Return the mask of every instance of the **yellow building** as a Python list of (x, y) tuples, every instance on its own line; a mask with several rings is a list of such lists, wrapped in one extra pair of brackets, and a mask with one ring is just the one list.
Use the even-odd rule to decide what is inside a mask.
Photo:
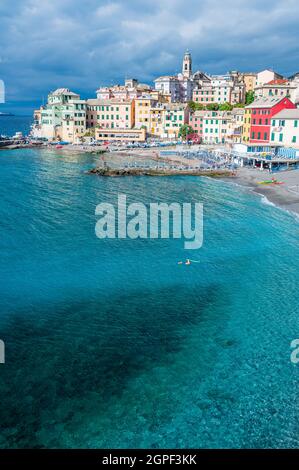
[(130, 129), (134, 127), (135, 123), (135, 100), (129, 100), (109, 99), (105, 100), (99, 99), (89, 99), (87, 102), (86, 118), (87, 128), (93, 128), (97, 126), (101, 128), (114, 129), (114, 128), (125, 129)]
[(249, 108), (245, 108), (245, 111), (243, 125), (242, 138), (242, 142), (248, 142), (250, 139), (251, 118), (251, 109)]
[(162, 138), (164, 133), (165, 119), (165, 105), (161, 104), (159, 104), (155, 107), (150, 108), (150, 134), (155, 137)]
[(257, 74), (255, 73), (251, 73), (251, 72), (249, 73), (244, 73), (242, 74), (245, 85), (245, 92), (252, 91), (255, 89), (257, 80)]
[(151, 109), (153, 105), (157, 103), (157, 100), (149, 96), (145, 97), (141, 97), (136, 99), (135, 102), (135, 127), (139, 129), (143, 127), (145, 128), (148, 134), (151, 134)]

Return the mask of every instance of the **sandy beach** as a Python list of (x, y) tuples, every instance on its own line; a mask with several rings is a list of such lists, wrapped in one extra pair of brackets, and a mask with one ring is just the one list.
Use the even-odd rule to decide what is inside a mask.
[[(233, 179), (235, 183), (252, 188), (256, 192), (266, 197), (272, 203), (286, 210), (299, 214), (299, 170), (284, 171), (273, 175), (267, 172), (256, 169), (240, 168), (236, 171), (236, 175)], [(279, 185), (272, 184), (270, 185), (260, 185), (259, 182), (267, 180), (271, 180), (273, 176), (278, 181), (284, 183)], [(233, 178), (224, 179), (231, 182)]]

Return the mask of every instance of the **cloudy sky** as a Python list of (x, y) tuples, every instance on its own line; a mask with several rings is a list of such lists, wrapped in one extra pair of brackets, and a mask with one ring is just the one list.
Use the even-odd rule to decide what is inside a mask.
[(286, 75), (299, 71), (299, 15), (298, 0), (121, 0), (0, 0), (0, 77), (6, 84), (6, 105), (0, 105), (0, 110), (13, 110), (23, 114), (30, 113), (33, 107), (38, 106), (49, 91), (59, 87), (67, 87), (81, 93), (83, 97), (92, 96), (98, 86), (122, 82), (124, 77), (134, 77), (150, 84), (157, 75), (179, 72), (182, 56), (187, 47), (192, 52), (193, 68), (203, 70), (209, 73), (223, 73), (231, 69), (248, 71), (271, 67)]

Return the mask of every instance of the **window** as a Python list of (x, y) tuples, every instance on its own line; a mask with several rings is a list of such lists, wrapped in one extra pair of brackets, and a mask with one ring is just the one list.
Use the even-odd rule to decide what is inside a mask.
[(256, 138), (255, 137), (255, 132), (252, 132), (252, 139)]
[(275, 140), (275, 136), (274, 132), (272, 133), (271, 134), (271, 141), (274, 141)]
[(259, 131), (257, 134), (257, 138), (259, 141), (261, 137), (261, 133)]
[(266, 131), (264, 134), (264, 140), (268, 140), (268, 136)]
[(294, 123), (294, 127), (298, 127), (298, 120), (295, 120)]
[(276, 124), (276, 122), (274, 118), (272, 121), (272, 126), (275, 126)]
[(282, 142), (283, 140), (283, 134), (279, 134), (279, 142)]
[(296, 136), (293, 136), (292, 138), (292, 142), (295, 143), (296, 143)]
[(265, 119), (265, 125), (268, 125), (268, 119)]

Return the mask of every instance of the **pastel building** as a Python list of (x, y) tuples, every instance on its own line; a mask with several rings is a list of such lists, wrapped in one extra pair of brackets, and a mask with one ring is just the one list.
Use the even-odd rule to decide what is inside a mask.
[(283, 76), (277, 73), (270, 69), (266, 69), (262, 71), (257, 73), (256, 81), (256, 85), (254, 86), (258, 87), (267, 83), (268, 83), (273, 80), (279, 79), (283, 79)]
[(204, 80), (209, 80), (207, 75), (200, 71), (193, 73), (192, 68), (192, 60), (191, 53), (187, 50), (184, 55), (182, 63), (182, 72), (176, 75), (169, 75), (161, 76), (154, 80), (155, 85), (155, 89), (159, 91), (162, 94), (168, 94), (171, 98), (171, 102), (187, 102), (192, 100), (193, 94), (193, 90)]
[(203, 125), (204, 117), (207, 112), (208, 111), (202, 110), (196, 110), (198, 111), (190, 112), (189, 120), (189, 124), (192, 128), (194, 132), (198, 137), (198, 140), (201, 141), (203, 136)]
[(66, 88), (60, 88), (49, 94), (48, 97), (47, 105), (40, 108), (40, 112), (38, 117), (38, 121), (34, 127), (32, 132), (33, 136), (44, 138), (54, 141), (57, 140), (64, 140), (70, 142), (76, 142), (82, 137), (83, 137), (86, 131), (86, 103), (84, 100), (80, 100), (80, 96)]
[(276, 114), (274, 114), (271, 120), (270, 140), (271, 144), (277, 144), (289, 147), (299, 148), (299, 109), (297, 108), (295, 109), (284, 109)]
[(245, 85), (239, 72), (232, 72), (227, 75), (218, 75), (209, 77), (209, 80), (204, 80), (199, 85), (194, 88), (192, 98), (194, 102), (204, 105), (215, 103), (220, 104), (228, 102), (232, 105), (245, 102)]
[(223, 143), (227, 142), (229, 138), (228, 136), (231, 135), (230, 128), (231, 130), (231, 122), (232, 118), (230, 112), (222, 111), (207, 111), (204, 117), (203, 122), (203, 126), (202, 139), (204, 143), (208, 143), (213, 144)]
[(101, 128), (112, 129), (116, 128), (121, 129), (130, 129), (134, 127), (135, 121), (135, 100), (122, 100), (112, 99), (106, 100), (90, 99), (86, 101), (87, 105), (86, 120), (87, 128), (94, 128), (97, 126)]
[(192, 100), (196, 103), (204, 105), (210, 104), (215, 102), (215, 95), (216, 93), (215, 88), (211, 83), (210, 81), (204, 83), (200, 86), (196, 87), (193, 91), (193, 95)]
[(251, 109), (247, 107), (246, 107), (244, 111), (243, 125), (242, 132), (242, 142), (248, 142), (250, 141), (251, 121)]
[(148, 85), (139, 83), (137, 79), (126, 79), (124, 85), (114, 85), (109, 87), (105, 86), (106, 87), (101, 87), (96, 91), (97, 99), (102, 100), (116, 99), (121, 100), (135, 99), (140, 96), (144, 93), (148, 93), (151, 91), (151, 87)]
[(296, 98), (298, 85), (286, 79), (276, 79), (255, 88), (255, 97), (289, 97), (291, 101), (296, 102)]
[(249, 92), (254, 90), (256, 86), (257, 76), (257, 74), (253, 72), (244, 72), (246, 73), (242, 73), (243, 80), (245, 85), (245, 93)]
[(164, 138), (177, 138), (180, 130), (181, 126), (189, 122), (189, 114), (190, 110), (188, 105), (184, 103), (170, 103), (163, 106), (165, 110), (164, 117), (164, 131), (161, 137)]
[(63, 105), (62, 110), (62, 114), (61, 133), (58, 137), (58, 140), (61, 140), (73, 143), (79, 142), (86, 132), (86, 101), (82, 100), (70, 100), (67, 104)]
[(135, 99), (135, 124), (136, 128), (145, 128), (147, 133), (151, 135), (151, 108), (158, 102), (149, 95)]
[(245, 108), (247, 109), (251, 109), (250, 143), (258, 143), (256, 144), (265, 143), (269, 143), (270, 139), (271, 125), (271, 120), (274, 115), (281, 111), (285, 109), (296, 109), (296, 106), (287, 97), (281, 98), (276, 98), (259, 98)]
[(245, 109), (243, 108), (234, 108), (231, 112), (231, 121), (229, 124), (229, 134), (228, 138), (230, 138), (232, 142), (237, 143), (241, 143), (242, 141), (243, 129), (245, 113)]

